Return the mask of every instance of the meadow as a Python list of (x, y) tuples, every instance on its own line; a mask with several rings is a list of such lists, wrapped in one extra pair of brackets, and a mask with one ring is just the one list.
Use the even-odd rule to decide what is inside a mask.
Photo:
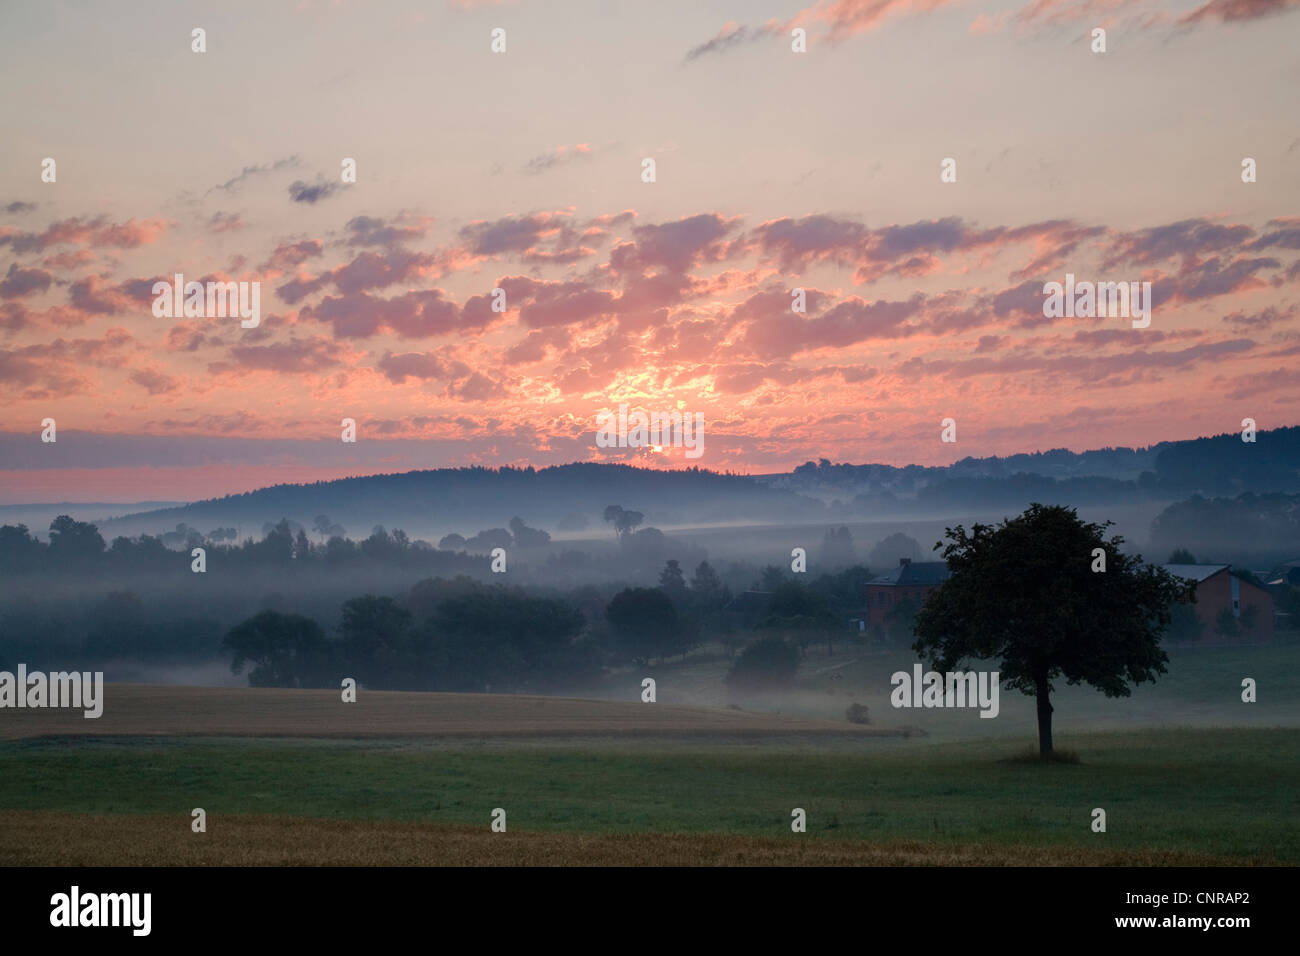
[[(171, 688), (162, 696), (137, 688), (130, 714), (106, 710), (98, 737), (68, 732), (66, 719), (0, 741), (0, 863), (397, 863), (474, 864), (645, 863), (1215, 865), (1300, 863), (1300, 743), (1290, 647), (1182, 651), (1161, 684), (1118, 702), (1078, 687), (1060, 696), (1057, 745), (1078, 761), (1044, 765), (1026, 758), (1034, 738), (1017, 720), (1022, 697), (1003, 692), (1003, 718), (981, 721), (975, 713), (876, 710), (869, 728), (829, 719), (850, 696), (869, 696), (856, 685), (855, 665), (882, 672), (895, 663), (889, 654), (845, 665), (831, 695), (811, 673), (788, 702), (823, 714), (760, 714), (736, 709), (493, 695), (372, 694), (366, 720), (315, 692)], [(1260, 703), (1247, 705), (1221, 688), (1245, 675), (1260, 680)], [(190, 810), (204, 808), (209, 832), (191, 833)], [(507, 833), (489, 830), (494, 808), (507, 810)], [(790, 831), (794, 808), (806, 810), (807, 833)], [(1092, 832), (1092, 810), (1106, 810), (1107, 832)], [(306, 708), (318, 734), (302, 732), (299, 708)]]

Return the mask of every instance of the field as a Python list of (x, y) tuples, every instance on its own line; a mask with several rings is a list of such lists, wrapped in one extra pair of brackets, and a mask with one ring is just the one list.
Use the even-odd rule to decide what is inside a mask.
[(800, 865), (835, 866), (997, 865), (1018, 866), (1088, 865), (1213, 866), (1240, 862), (1200, 854), (1153, 851), (1076, 850), (1016, 845), (964, 845), (924, 842), (805, 841), (793, 838), (747, 837), (728, 834), (573, 834), (535, 831), (492, 834), (481, 827), (408, 823), (388, 820), (366, 822), (255, 816), (232, 817), (200, 838), (190, 833), (185, 819), (138, 815), (122, 816), (0, 811), (0, 859), (7, 865), (71, 865), (94, 866), (157, 865), (285, 866), (289, 865), (552, 866)]
[[(1044, 765), (1022, 759), (1033, 739), (1022, 723), (1025, 698), (1003, 692), (1003, 717), (878, 709), (878, 680), (896, 661), (844, 652), (835, 666), (843, 676), (826, 694), (814, 665), (779, 714), (657, 703), (559, 698), (362, 692), (358, 704), (341, 704), (337, 692), (108, 686), (104, 717), (95, 721), (60, 712), (6, 710), (0, 720), (0, 864), (768, 864), (1219, 865), (1300, 863), (1300, 744), (1292, 647), (1178, 654), (1163, 685), (1117, 702), (1075, 687), (1060, 696), (1057, 747), (1077, 753), (1078, 762)], [(660, 668), (661, 699), (705, 681), (707, 661)], [(873, 726), (847, 724), (841, 710), (850, 698), (872, 699)], [(1260, 679), (1260, 704), (1240, 703), (1240, 676)], [(190, 832), (190, 810), (207, 811), (207, 833)], [(790, 832), (793, 808), (807, 811), (807, 833)], [(507, 833), (489, 830), (494, 808), (507, 810)], [(1092, 809), (1106, 810), (1107, 832), (1091, 832)]]
[(627, 735), (692, 735), (716, 733), (741, 736), (790, 733), (865, 736), (892, 732), (845, 723), (743, 711), (521, 695), (410, 693), (361, 690), (357, 702), (343, 704), (339, 691), (228, 688), (207, 688), (119, 684), (107, 686), (104, 714), (89, 720), (76, 710), (7, 709), (0, 721), (0, 740), (53, 735), (125, 736), (372, 737), (480, 737), (484, 736), (539, 737), (596, 734), (618, 738)]

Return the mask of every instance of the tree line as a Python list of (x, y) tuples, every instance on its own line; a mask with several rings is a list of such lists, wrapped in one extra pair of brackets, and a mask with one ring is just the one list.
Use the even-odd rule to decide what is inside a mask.
[(63, 515), (52, 520), (45, 542), (34, 536), (24, 524), (0, 526), (0, 570), (12, 574), (57, 574), (61, 572), (117, 571), (190, 572), (189, 550), (204, 548), (209, 566), (230, 568), (301, 567), (333, 568), (368, 562), (420, 568), (449, 573), (487, 571), (487, 563), (481, 557), (439, 550), (423, 540), (411, 540), (401, 528), (390, 531), (376, 525), (367, 538), (356, 541), (343, 536), (345, 530), (322, 514), (313, 525), (319, 540), (313, 543), (304, 526), (287, 518), (263, 525), (261, 539), (250, 536), (235, 544), (236, 529), (219, 527), (205, 533), (180, 522), (173, 531), (157, 535), (119, 536), (107, 544), (96, 525)]

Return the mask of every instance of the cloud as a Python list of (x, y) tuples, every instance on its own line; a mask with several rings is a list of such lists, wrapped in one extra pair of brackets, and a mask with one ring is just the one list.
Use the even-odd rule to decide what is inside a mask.
[(1251, 21), (1281, 14), (1300, 7), (1300, 0), (1211, 0), (1179, 17), (1166, 3), (1149, 0), (1032, 0), (1016, 11), (1006, 10), (991, 14), (980, 13), (970, 25), (969, 32), (976, 34), (996, 33), (1012, 25), (1020, 35), (1043, 29), (1083, 25), (1107, 27), (1123, 26), (1140, 30), (1177, 27), (1212, 22), (1226, 23)]
[(467, 402), (474, 402), (485, 401), (492, 398), (503, 396), (506, 392), (505, 388), (499, 383), (490, 379), (479, 372), (475, 372), (463, 381), (449, 385), (447, 392), (449, 396)]
[(249, 179), (257, 176), (287, 168), (296, 168), (299, 164), (299, 157), (295, 154), (267, 164), (246, 166), (235, 176), (223, 183), (212, 187), (208, 190), (207, 194), (217, 190), (229, 192), (236, 191)]
[(275, 248), (261, 269), (283, 271), (301, 264), (308, 259), (320, 256), (323, 252), (323, 244), (321, 240), (311, 239), (307, 239), (294, 242), (281, 243)]
[(0, 306), (0, 329), (8, 333), (13, 333), (29, 327), (32, 323), (31, 314), (24, 306), (16, 302), (8, 302)]
[(783, 271), (806, 267), (809, 263), (827, 260), (845, 262), (852, 262), (865, 254), (870, 232), (863, 223), (819, 214), (796, 219), (784, 218), (763, 223), (754, 230), (754, 238), (764, 253), (775, 258)]
[(107, 368), (118, 368), (127, 361), (124, 352), (134, 346), (134, 339), (124, 328), (109, 328), (99, 340), (90, 338), (67, 340), (59, 338), (51, 342), (35, 344), (9, 350), (0, 350), (0, 390), (14, 391), (21, 387), (30, 387), (21, 396), (26, 399), (45, 399), (82, 391), (90, 386), (90, 381), (81, 374), (82, 367), (89, 365)]
[(135, 308), (136, 304), (124, 289), (106, 282), (100, 278), (92, 275), (72, 283), (69, 287), (69, 298), (72, 306), (81, 312), (91, 315), (109, 315), (129, 311)]
[(292, 338), (286, 342), (264, 345), (235, 345), (228, 350), (229, 361), (211, 363), (208, 369), (214, 374), (221, 374), (238, 370), (261, 370), (288, 373), (318, 372), (341, 364), (342, 346), (324, 337), (317, 336), (306, 339)]
[(1151, 0), (1056, 0), (1030, 0), (1018, 11), (1006, 11), (988, 18), (981, 13), (976, 23), (983, 22), (988, 29), (983, 31), (976, 30), (973, 23), (971, 32), (990, 32), (1011, 22), (1024, 29), (1030, 26), (1051, 26), (1074, 24), (1086, 21), (1098, 25), (1111, 26), (1110, 14), (1119, 11), (1152, 6)]
[(52, 273), (39, 269), (21, 269), (13, 262), (4, 278), (0, 283), (0, 298), (11, 299), (43, 292), (48, 289), (53, 278)]
[(793, 26), (806, 19), (827, 24), (829, 41), (839, 42), (852, 36), (878, 28), (886, 20), (895, 16), (925, 14), (959, 0), (822, 0), (797, 14), (788, 25)]
[(1281, 264), (1278, 260), (1269, 258), (1238, 258), (1228, 262), (1215, 257), (1184, 270), (1170, 281), (1153, 282), (1153, 296), (1156, 306), (1168, 301), (1190, 302), (1265, 287), (1267, 283), (1255, 274), (1262, 270), (1279, 268)]
[(288, 186), (288, 190), (291, 201), (298, 203), (304, 203), (314, 205), (336, 193), (342, 187), (339, 183), (319, 177), (314, 184), (309, 184), (301, 180), (296, 180)]
[(1269, 231), (1248, 245), (1248, 249), (1281, 248), (1300, 251), (1300, 218), (1272, 220), (1268, 223)]
[(564, 346), (564, 333), (562, 329), (551, 328), (530, 330), (525, 337), (506, 350), (503, 356), (504, 363), (508, 365), (521, 365), (534, 363), (543, 360), (551, 349)]
[(631, 276), (626, 280), (624, 291), (617, 299), (616, 310), (620, 315), (628, 316), (642, 315), (675, 306), (698, 294), (701, 284), (684, 273), (671, 272), (645, 276)]
[(523, 170), (526, 174), (536, 175), (577, 160), (590, 158), (593, 154), (592, 147), (584, 142), (570, 146), (562, 145), (534, 157), (528, 161)]
[(542, 212), (533, 214), (507, 217), (491, 221), (474, 221), (460, 230), (459, 236), (468, 246), (471, 253), (478, 256), (496, 256), (511, 252), (522, 252), (534, 248), (542, 237), (556, 234), (561, 228), (567, 213)]
[(925, 376), (940, 376), (960, 379), (984, 375), (1011, 377), (1037, 373), (1054, 378), (1065, 378), (1095, 382), (1129, 373), (1153, 370), (1188, 368), (1204, 362), (1249, 352), (1256, 344), (1250, 339), (1235, 339), (1172, 350), (1127, 349), (1111, 355), (1097, 355), (1095, 350), (1046, 358), (1026, 351), (1003, 356), (960, 359), (928, 359), (917, 356), (904, 360), (893, 372), (907, 380)]
[(215, 233), (222, 233), (240, 230), (247, 226), (238, 213), (228, 213), (217, 211), (210, 218), (208, 222), (208, 229)]
[(198, 322), (182, 322), (169, 328), (165, 339), (167, 348), (172, 351), (193, 352), (210, 341)]
[(433, 221), (431, 217), (409, 217), (404, 214), (391, 221), (369, 216), (357, 216), (347, 222), (345, 229), (349, 234), (347, 241), (348, 246), (389, 246), (422, 238), (427, 235)]
[(77, 372), (75, 368), (62, 363), (44, 362), (24, 354), (24, 350), (0, 350), (0, 393), (13, 392), (21, 388), (27, 389), (21, 394), (24, 399), (41, 399), (79, 391), (89, 386), (89, 380)]
[(629, 210), (616, 215), (598, 217), (584, 221), (576, 221), (569, 210), (560, 210), (509, 216), (494, 220), (477, 220), (462, 228), (458, 235), (465, 248), (459, 251), (466, 259), (517, 256), (521, 261), (535, 265), (567, 265), (596, 254), (595, 245), (609, 235), (608, 228), (633, 220), (635, 213)]
[(315, 277), (307, 276), (298, 276), (277, 288), (276, 293), (286, 304), (293, 305), (326, 287), (329, 280), (329, 274)]
[(760, 26), (749, 26), (728, 22), (711, 38), (688, 51), (684, 60), (688, 63), (708, 54), (723, 53), (771, 36), (788, 35), (795, 27), (817, 25), (822, 29), (809, 31), (811, 41), (815, 33), (830, 44), (838, 43), (858, 34), (877, 29), (887, 19), (895, 16), (923, 14), (959, 0), (821, 0), (801, 10), (784, 23), (774, 19)]
[(1197, 256), (1241, 245), (1253, 235), (1254, 230), (1244, 225), (1223, 225), (1203, 219), (1188, 219), (1160, 226), (1123, 234), (1115, 238), (1102, 265), (1106, 268), (1122, 263), (1143, 265), (1157, 263), (1173, 257)]
[(1289, 322), (1300, 316), (1300, 305), (1293, 304), (1283, 308), (1269, 306), (1257, 312), (1249, 314), (1242, 310), (1238, 310), (1223, 317), (1222, 321), (1229, 324), (1251, 329), (1265, 329), (1277, 324)]
[(754, 28), (730, 22), (723, 26), (715, 36), (688, 51), (685, 56), (685, 62), (691, 62), (703, 56), (714, 53), (722, 53), (742, 45), (754, 42), (771, 33), (763, 28)]
[(48, 269), (67, 271), (75, 271), (96, 261), (98, 257), (96, 253), (88, 249), (73, 249), (47, 256), (42, 259), (42, 265)]
[(418, 381), (433, 380), (446, 380), (445, 395), (460, 401), (471, 402), (485, 401), (506, 394), (505, 388), (498, 382), (458, 361), (445, 361), (430, 353), (397, 353), (387, 352), (376, 365), (392, 383), (402, 385), (409, 379)]
[(364, 251), (359, 253), (350, 261), (325, 272), (315, 277), (300, 275), (278, 287), (276, 291), (282, 300), (292, 305), (332, 284), (341, 292), (347, 294), (382, 288), (424, 277), (437, 277), (448, 267), (446, 259), (435, 254), (408, 251), (390, 247), (382, 252)]
[(387, 300), (361, 291), (334, 297), (327, 296), (316, 305), (303, 308), (300, 313), (300, 319), (330, 323), (336, 336), (343, 338), (366, 338), (386, 330), (407, 338), (422, 338), (452, 333), (468, 327), (479, 327), (483, 324), (481, 316), (472, 315), (467, 318), (455, 303), (444, 298), (441, 290), (409, 292)]
[(722, 257), (723, 251), (720, 241), (736, 227), (740, 219), (727, 220), (715, 213), (703, 213), (672, 222), (637, 226), (633, 227), (634, 242), (622, 243), (614, 248), (610, 256), (610, 264), (617, 272), (640, 272), (652, 267), (660, 267), (676, 272), (683, 272), (700, 261), (715, 261)]
[(179, 386), (178, 380), (156, 368), (152, 367), (134, 370), (128, 377), (131, 381), (145, 389), (151, 395), (163, 394), (177, 390)]
[(804, 316), (791, 311), (791, 296), (785, 290), (761, 293), (750, 298), (735, 311), (731, 318), (747, 322), (747, 327), (739, 343), (740, 350), (765, 358), (788, 357), (823, 348), (842, 348), (872, 339), (890, 339), (914, 334), (921, 329), (904, 323), (920, 313), (925, 297), (917, 295), (906, 301), (865, 301), (853, 295), (821, 311), (821, 307), (831, 301), (832, 297), (815, 289), (804, 290), (810, 313)]
[[(318, 238), (295, 235), (256, 245), (239, 233), (243, 254), (294, 308), (256, 331), (200, 320), (149, 323), (152, 281), (147, 271), (120, 280), (118, 244), (93, 254), (84, 243), (130, 242), (132, 224), (79, 216), (32, 232), (0, 229), (0, 242), (49, 250), (0, 274), (0, 333), (15, 380), (1, 385), (11, 403), (46, 394), (79, 405), (136, 394), (119, 412), (126, 417), (182, 394), (198, 367), (204, 402), (225, 400), (252, 370), (305, 377), (278, 394), (266, 428), (294, 428), (334, 395), (406, 402), (425, 401), (430, 419), (444, 422), (451, 402), (488, 409), (501, 423), (477, 426), (488, 443), (506, 424), (512, 403), (527, 397), (577, 408), (619, 392), (709, 404), (736, 394), (787, 442), (832, 440), (826, 402), (863, 402), (880, 409), (926, 402), (926, 388), (908, 384), (934, 375), (955, 381), (987, 374), (999, 383), (969, 396), (985, 415), (1007, 412), (1013, 399), (1033, 401), (1067, 379), (1127, 386), (1169, 378), (1168, 392), (1190, 381), (1196, 364), (1227, 361), (1244, 368), (1284, 358), (1259, 354), (1246, 338), (1224, 347), (1218, 336), (1267, 334), (1274, 343), (1298, 334), (1296, 307), (1284, 303), (1283, 275), (1300, 247), (1300, 218), (1275, 218), (1265, 225), (1196, 218), (1121, 230), (1063, 219), (1000, 226), (951, 215), (871, 226), (856, 217), (820, 211), (745, 225), (744, 219), (708, 210), (648, 223), (629, 210), (586, 218), (567, 208), (441, 225), (450, 241), (423, 251), (435, 220), (403, 212), (342, 216)], [(1068, 270), (1083, 278), (1154, 281), (1157, 326), (1140, 339), (1118, 323), (1044, 318), (1042, 284)], [(98, 376), (70, 351), (39, 355), (20, 348), (54, 327), (120, 314), (140, 318), (148, 340), (104, 353), (99, 359), (129, 362), (115, 375)], [(22, 307), (56, 287), (67, 288), (67, 299), (42, 311)], [(171, 272), (183, 265), (161, 251), (136, 257)], [(804, 288), (808, 312), (792, 314), (790, 289)], [(494, 285), (506, 290), (507, 312), (492, 312)], [(388, 408), (382, 410), (398, 431), (418, 427)], [(852, 283), (886, 282), (879, 295), (861, 295)], [(1216, 312), (1199, 305), (1219, 296), (1234, 296)], [(510, 264), (490, 274), (482, 265), (498, 258)], [(1137, 351), (1141, 360), (1126, 365), (1118, 353)], [(449, 290), (425, 287), (450, 274)], [(206, 228), (200, 244), (218, 242)]]
[(1243, 22), (1278, 15), (1300, 7), (1300, 0), (1211, 0), (1202, 6), (1190, 12), (1180, 19), (1179, 23), (1195, 23), (1213, 20), (1224, 22)]
[(1051, 323), (1053, 320), (1044, 315), (1044, 281), (1031, 279), (997, 293), (993, 296), (991, 303), (993, 314), (998, 317), (1019, 316), (1018, 326), (1027, 328)]
[(433, 254), (396, 251), (381, 253), (366, 251), (359, 254), (351, 261), (333, 270), (329, 275), (340, 292), (347, 293), (383, 288), (419, 277), (432, 270), (438, 260)]
[(453, 374), (449, 365), (430, 353), (407, 353), (395, 354), (389, 351), (376, 365), (393, 384), (404, 384), (408, 378), (419, 380), (448, 378)]
[(67, 243), (85, 246), (130, 249), (155, 242), (168, 227), (162, 219), (130, 220), (119, 224), (109, 222), (105, 216), (92, 219), (77, 217), (57, 221), (39, 233), (0, 233), (0, 247), (7, 245), (17, 254), (33, 251), (42, 251), (50, 246)]
[(34, 211), (37, 207), (36, 203), (21, 201), (13, 201), (3, 207), (5, 212), (12, 215), (16, 215), (23, 214)]
[(611, 290), (595, 288), (585, 280), (545, 281), (523, 276), (509, 276), (498, 279), (497, 286), (503, 289), (510, 307), (518, 310), (522, 324), (531, 329), (579, 323), (595, 318), (615, 314), (617, 297)]
[(942, 264), (936, 254), (990, 249), (994, 252), (1026, 242), (1035, 244), (1036, 257), (1022, 272), (1032, 273), (1059, 262), (1083, 240), (1105, 233), (1104, 227), (1084, 227), (1066, 220), (1049, 220), (1018, 227), (979, 228), (955, 216), (887, 226), (872, 230), (857, 221), (816, 213), (799, 219), (786, 218), (762, 223), (745, 238), (744, 245), (758, 249), (764, 257), (775, 262), (784, 271), (799, 271), (819, 262), (859, 266), (853, 281), (865, 285), (889, 275), (919, 278), (937, 271)]

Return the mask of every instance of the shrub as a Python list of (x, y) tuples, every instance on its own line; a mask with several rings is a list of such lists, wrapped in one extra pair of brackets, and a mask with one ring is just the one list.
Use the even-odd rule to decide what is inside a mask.
[(767, 636), (752, 642), (740, 654), (727, 676), (727, 684), (734, 688), (748, 690), (767, 690), (787, 687), (792, 684), (798, 667), (799, 659), (799, 649), (779, 636)]
[(1231, 608), (1224, 607), (1218, 614), (1215, 621), (1215, 633), (1229, 637), (1236, 636), (1238, 632), (1238, 622)]
[(846, 717), (849, 722), (857, 724), (870, 724), (868, 709), (865, 705), (854, 703), (847, 708)]

